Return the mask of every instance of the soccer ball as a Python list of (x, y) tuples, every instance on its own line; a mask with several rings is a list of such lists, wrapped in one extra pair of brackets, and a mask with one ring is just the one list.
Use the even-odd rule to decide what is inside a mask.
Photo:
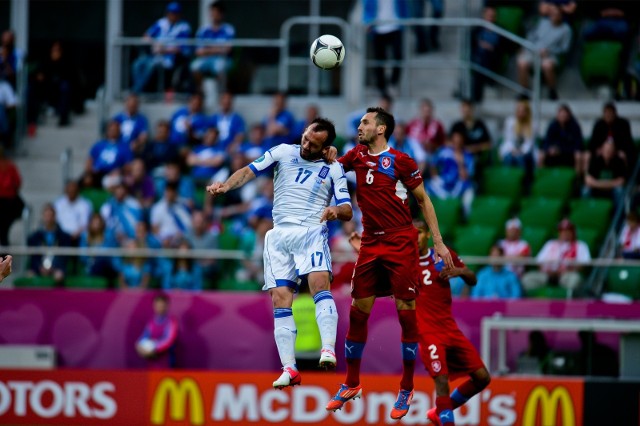
[(330, 70), (336, 68), (343, 62), (345, 55), (345, 49), (340, 39), (332, 35), (322, 35), (315, 40), (311, 45), (310, 52), (310, 57), (314, 64), (318, 67), (325, 70)]

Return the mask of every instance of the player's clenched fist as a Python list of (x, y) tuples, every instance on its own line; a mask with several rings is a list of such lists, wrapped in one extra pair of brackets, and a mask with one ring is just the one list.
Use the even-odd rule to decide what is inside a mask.
[(214, 183), (206, 187), (206, 191), (215, 197), (215, 196), (226, 193), (227, 189), (223, 183), (218, 182), (214, 182)]
[(322, 222), (334, 220), (338, 219), (338, 208), (334, 206), (330, 207), (326, 207), (321, 217), (320, 221)]

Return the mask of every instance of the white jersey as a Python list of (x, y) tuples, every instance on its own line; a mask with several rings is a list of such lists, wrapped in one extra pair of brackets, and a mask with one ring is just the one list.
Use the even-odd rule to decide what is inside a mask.
[(289, 223), (307, 226), (316, 226), (321, 224), (320, 220), (324, 210), (330, 204), (333, 196), (336, 205), (350, 204), (350, 198), (347, 186), (347, 181), (341, 164), (337, 161), (329, 165), (322, 160), (308, 161), (300, 157), (300, 145), (281, 144), (272, 148), (248, 166), (257, 176), (275, 167), (274, 180), (274, 198), (273, 217), (275, 225)]

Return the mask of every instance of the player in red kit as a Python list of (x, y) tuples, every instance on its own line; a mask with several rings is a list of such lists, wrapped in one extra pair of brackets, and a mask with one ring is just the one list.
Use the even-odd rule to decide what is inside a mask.
[[(455, 252), (451, 252), (454, 267), (446, 267), (442, 261), (437, 259), (433, 249), (428, 247), (430, 233), (427, 225), (424, 221), (416, 220), (414, 224), (418, 230), (419, 264), (421, 282), (419, 294), (416, 300), (416, 307), (421, 359), (434, 380), (436, 387), (436, 406), (427, 412), (427, 417), (433, 424), (441, 426), (455, 426), (453, 410), (461, 406), (487, 386), (490, 382), (490, 375), (475, 348), (459, 329), (451, 312), (452, 297), (449, 282), (449, 278), (460, 277), (469, 285), (476, 285), (476, 275), (464, 265)], [(469, 375), (470, 379), (449, 394), (449, 379), (453, 379)], [(348, 240), (357, 252), (361, 247), (361, 237), (354, 232)]]
[(417, 233), (413, 225), (409, 207), (408, 192), (413, 194), (434, 234), (435, 250), (447, 265), (453, 266), (450, 253), (442, 241), (434, 208), (424, 189), (421, 173), (413, 159), (405, 154), (389, 147), (388, 140), (395, 127), (395, 117), (381, 108), (369, 108), (361, 120), (358, 129), (358, 139), (360, 144), (339, 159), (346, 171), (355, 171), (357, 184), (356, 191), (359, 206), (363, 216), (363, 228), (362, 245), (352, 279), (352, 303), (349, 316), (349, 327), (345, 342), (345, 354), (347, 365), (346, 381), (325, 407), (330, 411), (340, 410), (346, 401), (360, 397), (362, 393), (360, 382), (360, 367), (362, 355), (367, 338), (367, 322), (376, 297), (394, 296), (402, 333), (403, 372), (398, 397), (390, 415), (394, 419), (400, 419), (408, 412), (413, 396), (413, 379), (418, 338), (415, 305), (419, 283)]

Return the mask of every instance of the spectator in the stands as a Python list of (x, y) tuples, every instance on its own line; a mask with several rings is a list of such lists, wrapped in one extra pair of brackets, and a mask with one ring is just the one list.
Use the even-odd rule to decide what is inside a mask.
[[(87, 229), (82, 233), (79, 246), (83, 248), (110, 248), (118, 246), (115, 239), (106, 229), (106, 224), (100, 213), (94, 213), (90, 216)], [(101, 276), (111, 280), (115, 278), (116, 272), (113, 266), (112, 258), (104, 256), (81, 256), (80, 263), (84, 274), (92, 276)]]
[(427, 157), (425, 152), (421, 145), (416, 141), (408, 137), (407, 132), (407, 123), (397, 121), (393, 134), (389, 141), (389, 145), (398, 150), (405, 153), (414, 159), (418, 166), (419, 170), (424, 171), (427, 164)]
[[(506, 299), (514, 299), (522, 297), (522, 291), (520, 283), (515, 273), (510, 270), (504, 265), (497, 263), (483, 267), (477, 274), (477, 284), (471, 288), (471, 297), (477, 299), (489, 299), (493, 298)], [(499, 259), (504, 257), (504, 251), (500, 246), (495, 245), (491, 247), (490, 254), (490, 259)]]
[[(168, 4), (166, 8), (166, 16), (158, 20), (144, 33), (143, 38), (153, 43), (150, 48), (151, 52), (144, 53), (135, 60), (132, 67), (133, 85), (132, 90), (136, 93), (142, 92), (156, 70), (160, 71), (166, 74), (173, 74), (186, 64), (191, 51), (190, 47), (178, 45), (176, 41), (182, 39), (190, 38), (193, 33), (188, 22), (181, 19), (182, 7), (179, 2), (175, 1)], [(173, 75), (169, 75), (169, 85), (173, 84)]]
[[(193, 249), (200, 250), (210, 250), (218, 248), (218, 241), (217, 232), (211, 229), (210, 223), (206, 215), (200, 210), (194, 210), (191, 217), (192, 227), (187, 233), (186, 238)], [(211, 257), (209, 258), (202, 258), (195, 260), (199, 265), (202, 270), (203, 276), (205, 280), (210, 281), (214, 280), (218, 267), (217, 260)]]
[(430, 163), (430, 177), (425, 183), (425, 187), (429, 195), (438, 199), (457, 198), (461, 199), (465, 215), (469, 215), (474, 195), (473, 178), (474, 174), (475, 162), (472, 154), (466, 151), (465, 144), (466, 133), (459, 131), (454, 131), (450, 136), (450, 144), (444, 146), (438, 150)]
[[(547, 241), (535, 259), (539, 265), (539, 270), (525, 273), (522, 279), (522, 283), (525, 290), (532, 290), (548, 284), (557, 285), (569, 290), (575, 290), (583, 281), (581, 270), (583, 264), (591, 261), (590, 251), (586, 243), (577, 239), (574, 224), (567, 219), (563, 219), (558, 226), (558, 238)], [(569, 262), (578, 262), (575, 265)]]
[(31, 111), (28, 118), (29, 123), (36, 125), (42, 106), (50, 106), (54, 108), (59, 120), (58, 122), (59, 126), (66, 126), (70, 124), (70, 117), (75, 79), (73, 66), (69, 61), (61, 43), (57, 41), (52, 44), (49, 54), (36, 69), (34, 73), (34, 79), (31, 84), (29, 90), (30, 103), (29, 107)]
[[(472, 59), (475, 64), (494, 72), (498, 72), (501, 65), (502, 52), (501, 36), (492, 30), (482, 27), (478, 27), (471, 33), (472, 53)], [(479, 103), (483, 101), (484, 88), (485, 84), (490, 80), (482, 74), (478, 72), (472, 72), (472, 100)], [(483, 8), (482, 19), (492, 24), (495, 24), (497, 15), (495, 7), (488, 5)]]
[(533, 122), (531, 107), (529, 101), (525, 99), (519, 99), (516, 104), (515, 114), (507, 118), (504, 123), (503, 140), (499, 147), (499, 156), (504, 164), (510, 166), (523, 167), (525, 170), (525, 186), (530, 185), (533, 177), (535, 141), (536, 135), (536, 123)]
[(637, 211), (630, 211), (627, 215), (625, 224), (621, 232), (619, 240), (619, 250), (622, 257), (629, 259), (640, 259), (640, 222)]
[(179, 163), (174, 161), (165, 164), (163, 175), (155, 179), (156, 194), (164, 194), (166, 185), (171, 183), (177, 186), (178, 196), (180, 202), (192, 208), (194, 204), (195, 193), (196, 189), (193, 180), (190, 176), (183, 174)]
[(15, 111), (18, 101), (16, 94), (10, 83), (5, 80), (0, 73), (0, 147), (7, 147), (11, 145), (13, 141), (15, 122)]
[(144, 151), (148, 136), (149, 127), (147, 117), (139, 111), (139, 99), (137, 95), (133, 93), (127, 96), (124, 105), (124, 110), (113, 117), (113, 120), (118, 122), (120, 125), (121, 141), (127, 144), (136, 157), (141, 156)]
[(79, 184), (73, 180), (69, 180), (65, 186), (65, 193), (56, 200), (53, 205), (56, 212), (57, 222), (61, 229), (70, 236), (72, 245), (78, 246), (80, 239), (82, 233), (86, 231), (91, 213), (93, 209), (91, 203), (86, 199), (80, 195)]
[(271, 109), (268, 115), (264, 118), (263, 123), (265, 125), (267, 144), (269, 148), (284, 143), (293, 143), (294, 134), (296, 121), (294, 115), (287, 108), (287, 94), (280, 92), (273, 95)]
[(549, 98), (553, 100), (558, 99), (556, 74), (559, 67), (570, 47), (571, 43), (572, 31), (570, 26), (564, 21), (561, 9), (556, 4), (548, 4), (547, 9), (548, 13), (547, 17), (542, 17), (534, 29), (528, 34), (527, 39), (535, 45), (536, 51), (522, 50), (517, 59), (519, 83), (524, 87), (529, 87), (530, 74), (532, 66), (534, 60), (533, 55), (539, 55), (541, 60), (541, 67), (546, 83), (549, 88)]
[(146, 169), (154, 176), (157, 169), (170, 162), (174, 161), (178, 161), (180, 153), (178, 146), (170, 141), (170, 136), (171, 126), (168, 120), (158, 120), (154, 136), (149, 142), (145, 144), (145, 148), (142, 157), (144, 161)]
[(24, 206), (24, 202), (19, 194), (22, 182), (20, 173), (15, 163), (6, 157), (4, 148), (0, 145), (0, 204), (2, 207), (0, 209), (0, 246), (9, 246), (9, 232), (14, 221), (21, 217)]
[[(191, 167), (191, 175), (195, 182), (196, 186), (203, 186), (210, 181), (216, 174), (222, 170), (227, 158), (227, 154), (223, 147), (219, 146), (218, 132), (216, 128), (209, 128), (206, 132), (202, 143), (194, 147), (188, 155), (186, 160), (187, 165)], [(220, 179), (224, 180), (226, 177), (213, 179), (217, 181)]]
[(263, 155), (267, 150), (268, 148), (265, 141), (266, 133), (264, 125), (261, 123), (255, 123), (250, 129), (248, 139), (239, 146), (238, 152), (244, 155), (246, 159), (246, 162), (251, 162)]
[[(410, 13), (407, 1), (390, 1), (382, 2), (375, 0), (362, 0), (363, 8), (363, 22), (369, 33), (373, 50), (373, 59), (377, 61), (385, 61), (391, 59), (397, 62), (403, 61), (403, 26), (399, 23), (393, 23), (371, 24), (377, 20), (395, 20), (408, 18)], [(376, 65), (374, 69), (375, 84), (381, 95), (398, 96), (401, 73), (402, 68), (399, 62), (392, 66), (391, 75), (388, 79), (386, 69), (383, 65)]]
[[(195, 52), (196, 59), (193, 60), (190, 67), (193, 75), (197, 90), (201, 90), (202, 86), (202, 81), (205, 75), (211, 75), (215, 77), (223, 77), (231, 64), (230, 54), (232, 46), (228, 44), (203, 44), (196, 47)], [(224, 16), (226, 9), (225, 4), (221, 1), (216, 1), (209, 4), (209, 18), (210, 22), (199, 29), (196, 35), (197, 39), (210, 42), (215, 42), (219, 43), (232, 40), (235, 36), (235, 29), (232, 25), (224, 21)]]
[[(512, 258), (515, 260), (525, 258), (531, 256), (531, 249), (529, 243), (521, 238), (522, 223), (518, 218), (508, 219), (505, 225), (505, 238), (499, 241), (498, 245), (503, 251), (505, 258)], [(514, 272), (519, 277), (521, 277), (525, 270), (524, 265), (506, 265), (508, 269)]]
[(176, 362), (175, 357), (175, 347), (178, 335), (178, 322), (173, 316), (169, 315), (169, 298), (167, 294), (159, 293), (153, 298), (153, 318), (149, 320), (142, 334), (136, 343), (136, 350), (140, 356), (146, 359), (148, 367), (156, 369), (165, 369), (175, 367)]
[(154, 204), (151, 210), (150, 220), (153, 234), (160, 240), (163, 246), (167, 247), (171, 247), (189, 232), (192, 226), (191, 221), (191, 215), (188, 206), (180, 201), (178, 196), (177, 185), (173, 183), (168, 183), (165, 187), (163, 198)]
[(246, 131), (245, 126), (245, 122), (242, 116), (233, 109), (233, 95), (229, 92), (225, 92), (220, 96), (219, 103), (219, 111), (213, 114), (211, 122), (211, 126), (217, 128), (219, 135), (219, 145), (229, 153), (234, 153), (245, 138)]
[[(554, 354), (552, 349), (547, 342), (545, 335), (539, 330), (532, 330), (529, 334), (528, 339), (529, 343), (527, 349), (520, 354), (518, 360), (518, 372), (526, 374), (543, 374), (549, 372), (550, 363), (553, 358)], [(534, 365), (530, 365), (532, 361)]]
[(408, 137), (419, 143), (429, 156), (434, 154), (438, 148), (444, 145), (446, 138), (446, 134), (445, 129), (441, 121), (437, 120), (434, 116), (435, 107), (430, 99), (421, 99), (419, 109), (419, 115), (408, 123), (407, 130)]
[(585, 176), (583, 192), (583, 196), (588, 197), (602, 197), (612, 199), (616, 206), (623, 202), (624, 196), (624, 189), (627, 173), (627, 169), (625, 161), (616, 154), (615, 147), (613, 141), (608, 140), (601, 147), (599, 154), (591, 157)]
[(249, 221), (250, 225), (245, 228), (241, 236), (240, 249), (244, 251), (246, 257), (242, 261), (243, 268), (237, 271), (236, 278), (241, 281), (253, 281), (264, 284), (264, 275), (262, 272), (264, 268), (263, 259), (264, 245), (266, 234), (273, 227), (272, 206), (263, 206), (255, 211)]
[(635, 163), (637, 157), (637, 153), (632, 136), (629, 120), (618, 115), (616, 106), (613, 102), (609, 102), (604, 105), (602, 117), (595, 122), (592, 131), (585, 163), (588, 167), (590, 157), (598, 154), (601, 150), (605, 142), (609, 140), (613, 140), (617, 154), (624, 159), (628, 167), (632, 168)]
[(558, 107), (555, 119), (549, 123), (546, 134), (542, 142), (538, 156), (538, 167), (554, 167), (561, 166), (574, 168), (579, 175), (582, 171), (582, 166), (583, 138), (581, 128), (568, 105), (563, 104)]
[[(67, 247), (71, 245), (71, 241), (70, 236), (63, 231), (58, 225), (56, 219), (56, 213), (52, 204), (45, 204), (42, 211), (42, 220), (41, 227), (29, 235), (27, 242), (29, 247)], [(65, 278), (67, 259), (66, 257), (49, 254), (41, 254), (37, 255), (31, 255), (29, 263), (29, 275), (45, 276), (53, 278), (57, 285), (61, 285)]]
[(22, 65), (23, 54), (15, 45), (15, 33), (11, 30), (5, 30), (2, 34), (0, 42), (0, 76), (3, 76), (7, 82), (11, 85), (14, 90), (18, 87), (16, 85), (17, 79), (17, 74)]
[[(171, 260), (169, 269), (164, 275), (162, 285), (163, 289), (168, 290), (176, 289), (183, 290), (192, 290), (197, 291), (203, 289), (203, 272), (199, 264), (195, 259), (189, 258), (177, 257)], [(183, 239), (177, 243), (177, 249), (181, 252), (186, 254), (193, 248), (187, 240)]]
[(609, 0), (604, 1), (584, 2), (587, 6), (587, 16), (590, 18), (584, 28), (583, 37), (585, 41), (598, 41), (603, 40), (616, 41), (621, 43), (623, 47), (620, 57), (621, 62), (620, 69), (625, 71), (629, 54), (632, 27), (630, 23), (637, 14), (637, 2)]
[(133, 197), (128, 194), (127, 189), (120, 174), (113, 174), (105, 176), (103, 186), (112, 193), (112, 197), (100, 208), (100, 213), (107, 225), (107, 231), (112, 233), (120, 245), (126, 238), (135, 238), (135, 227), (137, 222), (141, 220), (143, 216), (143, 212), (141, 204)]
[(105, 138), (96, 142), (91, 148), (85, 166), (85, 172), (92, 174), (94, 184), (99, 185), (103, 177), (115, 170), (120, 169), (132, 160), (133, 157), (128, 145), (121, 143), (120, 132), (120, 126), (118, 122), (112, 120), (107, 125), (106, 134)]
[(188, 144), (195, 144), (200, 143), (206, 131), (211, 125), (211, 121), (204, 111), (203, 106), (204, 98), (202, 92), (196, 92), (190, 96), (188, 106), (179, 108), (173, 115), (171, 119), (171, 141), (182, 147)]
[(147, 173), (144, 163), (142, 159), (134, 159), (126, 169), (123, 178), (129, 194), (138, 200), (144, 209), (149, 209), (155, 200), (155, 189), (153, 180)]
[(356, 222), (352, 220), (341, 222), (341, 230), (329, 239), (329, 243), (331, 251), (333, 257), (340, 260), (333, 260), (332, 269), (333, 278), (332, 285), (332, 291), (335, 295), (337, 291), (343, 294), (349, 294), (351, 282), (355, 265), (355, 259), (354, 250), (349, 241), (356, 232)]
[[(113, 263), (115, 268), (118, 273), (118, 286), (123, 289), (133, 288), (148, 289), (153, 273), (152, 263), (149, 259), (142, 257), (134, 257), (129, 255), (125, 255), (120, 258), (115, 258)], [(147, 247), (140, 246), (134, 239), (124, 239), (121, 245), (124, 254), (130, 253), (136, 249), (143, 249)]]
[(450, 132), (459, 131), (464, 132), (466, 136), (466, 140), (465, 147), (469, 152), (473, 154), (477, 161), (479, 160), (481, 155), (490, 151), (492, 147), (492, 141), (490, 133), (486, 125), (482, 119), (476, 117), (473, 103), (469, 100), (461, 100), (460, 107), (461, 118), (452, 125)]

